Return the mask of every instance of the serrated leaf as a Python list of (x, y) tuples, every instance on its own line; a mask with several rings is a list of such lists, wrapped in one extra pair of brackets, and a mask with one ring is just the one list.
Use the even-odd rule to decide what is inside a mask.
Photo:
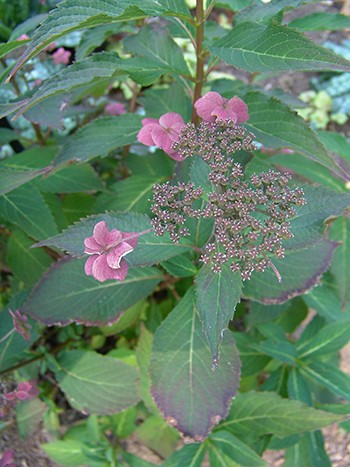
[(337, 30), (346, 29), (350, 28), (350, 18), (347, 16), (339, 13), (317, 12), (312, 14), (304, 16), (301, 18), (297, 18), (288, 23), (288, 26), (304, 31), (310, 31)]
[(88, 192), (104, 189), (104, 186), (93, 168), (87, 164), (80, 165), (71, 165), (67, 167), (64, 167), (35, 182), (37, 187), (42, 191), (53, 193), (65, 193)]
[(130, 52), (137, 56), (142, 57), (143, 61), (146, 62), (150, 60), (158, 64), (161, 69), (179, 74), (188, 74), (190, 73), (180, 48), (173, 40), (167, 30), (159, 27), (159, 25), (151, 24), (142, 27), (136, 35), (129, 36), (124, 40), (124, 44), (126, 51)]
[[(53, 246), (68, 252), (71, 255), (80, 257), (84, 255), (84, 239), (92, 235), (93, 229), (96, 224), (101, 221), (105, 221), (110, 229), (117, 229), (126, 232), (141, 232), (151, 229), (150, 219), (145, 215), (134, 213), (106, 213), (86, 218), (70, 227), (62, 233), (36, 244), (36, 246)], [(137, 247), (126, 258), (127, 262), (132, 266), (151, 265), (168, 259), (176, 255), (192, 250), (189, 245), (178, 243), (173, 243), (167, 236), (159, 237), (155, 236), (152, 231), (139, 237)]]
[(323, 437), (321, 431), (317, 431), (310, 433), (305, 433), (298, 444), (288, 448), (286, 451), (284, 467), (299, 467), (301, 459), (304, 467), (313, 467), (316, 465), (319, 467), (331, 467), (331, 463), (325, 450), (324, 447)]
[(162, 265), (168, 273), (176, 277), (189, 277), (193, 276), (197, 273), (197, 269), (193, 263), (190, 259), (183, 255), (179, 255), (167, 261), (162, 263)]
[(266, 466), (266, 462), (254, 451), (246, 444), (240, 440), (231, 433), (227, 431), (222, 430), (220, 431), (216, 431), (210, 435), (209, 440), (210, 444), (213, 443), (216, 447), (218, 449), (235, 462), (239, 465), (243, 467), (250, 467), (254, 465), (254, 467), (262, 467)]
[(118, 360), (111, 357), (101, 355), (94, 352), (83, 350), (64, 351), (57, 359), (60, 368), (55, 371), (55, 376), (59, 383), (61, 389), (65, 394), (70, 404), (76, 409), (90, 414), (109, 415), (112, 413), (116, 413), (136, 404), (139, 400), (138, 388), (137, 384), (138, 376), (136, 369)]
[(249, 21), (239, 24), (223, 38), (215, 42), (210, 48), (212, 53), (227, 63), (241, 69), (251, 72), (306, 71), (328, 70), (333, 71), (350, 71), (350, 61), (318, 45), (296, 30), (273, 23), (266, 25)]
[(14, 169), (7, 167), (0, 167), (0, 195), (7, 193), (15, 189), (29, 181), (41, 175), (50, 170), (50, 167), (37, 170), (22, 170)]
[(339, 247), (336, 249), (331, 267), (331, 271), (335, 278), (339, 298), (344, 308), (350, 296), (350, 290), (349, 286), (350, 282), (350, 263), (349, 259), (350, 245), (350, 221), (346, 216), (336, 219), (332, 224), (330, 230), (330, 237), (334, 240), (340, 243)]
[(191, 288), (157, 330), (154, 339), (150, 370), (152, 385), (152, 396), (169, 424), (175, 427), (185, 436), (189, 436), (196, 441), (203, 440), (218, 421), (225, 416), (232, 398), (236, 391), (239, 380), (239, 370), (240, 366), (238, 353), (231, 333), (225, 333), (221, 349), (221, 358), (218, 366), (213, 373), (212, 368), (212, 362), (211, 353), (202, 331), (200, 322), (196, 313), (194, 289)]
[(313, 361), (313, 362), (300, 368), (301, 373), (306, 377), (315, 383), (322, 386), (339, 397), (340, 397), (346, 400), (350, 400), (350, 376), (346, 374), (339, 369), (328, 363)]
[(132, 143), (136, 140), (136, 136), (142, 126), (140, 117), (133, 114), (128, 114), (115, 117), (104, 117), (97, 119), (78, 130), (76, 134), (72, 136), (63, 147), (56, 160), (56, 164), (72, 160), (85, 162), (95, 157), (105, 157), (112, 151), (116, 149)]
[(41, 194), (34, 186), (27, 184), (16, 189), (9, 193), (0, 196), (0, 217), (6, 221), (18, 226), (23, 230), (31, 237), (35, 239), (41, 239), (53, 235), (57, 232), (56, 226), (52, 215)]
[(274, 434), (280, 437), (285, 437), (296, 433), (300, 433), (313, 430), (324, 427), (341, 420), (339, 416), (337, 417), (333, 414), (312, 408), (298, 401), (285, 399), (275, 393), (267, 392), (257, 393), (253, 391), (237, 396), (232, 404), (229, 416), (224, 422), (220, 424), (220, 428), (226, 429), (241, 437), (253, 432), (256, 436), (260, 436), (264, 434)]
[(201, 443), (194, 443), (192, 444), (183, 446), (182, 448), (176, 451), (169, 457), (165, 461), (162, 465), (164, 467), (182, 467), (186, 465), (186, 467), (201, 467), (203, 459), (205, 454), (206, 448), (205, 444)]
[(282, 277), (282, 283), (278, 282), (276, 275), (270, 267), (263, 273), (254, 272), (250, 281), (245, 282), (243, 290), (243, 296), (260, 302), (266, 304), (279, 304), (291, 299), (308, 291), (319, 282), (322, 275), (329, 267), (331, 263), (333, 253), (337, 244), (328, 240), (320, 240), (311, 247), (304, 249), (286, 250), (285, 258), (272, 260)]
[(190, 17), (188, 9), (183, 0), (157, 0), (156, 2), (152, 0), (120, 0), (117, 4), (111, 3), (107, 0), (100, 0), (97, 2), (93, 0), (75, 1), (77, 0), (66, 0), (65, 2), (59, 3), (58, 7), (52, 10), (42, 24), (36, 31), (29, 46), (11, 73), (11, 77), (21, 68), (26, 61), (32, 58), (51, 43), (68, 33), (86, 28), (90, 28), (109, 23), (139, 19), (149, 16), (174, 15), (187, 19)]
[(127, 308), (148, 295), (162, 278), (161, 272), (154, 268), (134, 268), (129, 270), (128, 275), (124, 281), (108, 281), (101, 283), (84, 274), (84, 259), (79, 260), (73, 259), (66, 259), (55, 264), (43, 277), (32, 291), (23, 307), (23, 311), (37, 320), (48, 325), (58, 324), (65, 325), (73, 322), (82, 323), (86, 325), (106, 325), (112, 322)]
[(295, 347), (291, 343), (286, 341), (284, 342), (279, 342), (272, 340), (266, 340), (252, 346), (252, 348), (259, 352), (267, 355), (278, 360), (291, 365), (295, 364), (297, 355)]
[(108, 24), (99, 26), (86, 30), (82, 35), (81, 40), (79, 44), (76, 48), (76, 59), (81, 60), (91, 54), (95, 49), (99, 47), (111, 36), (118, 33), (122, 29), (123, 25), (120, 23), (116, 23), (112, 24)]
[(26, 285), (30, 286), (34, 285), (43, 273), (49, 266), (52, 262), (52, 259), (41, 250), (30, 249), (33, 243), (25, 233), (18, 229), (16, 229), (11, 232), (8, 243), (7, 250), (7, 261), (12, 273), (18, 280), (23, 281)]
[(28, 44), (29, 40), (25, 40), (21, 41), (16, 40), (14, 41), (10, 41), (6, 43), (1, 43), (0, 46), (0, 58), (4, 57), (6, 55), (12, 51), (18, 49), (16, 48), (22, 47)]
[(309, 127), (304, 120), (280, 101), (272, 97), (267, 96), (259, 92), (249, 92), (244, 99), (248, 107), (250, 117), (245, 126), (256, 135), (256, 137), (266, 148), (273, 148), (288, 147), (293, 149), (308, 158), (323, 165), (336, 173), (343, 173), (342, 169), (338, 167), (336, 163), (328, 153), (313, 131)]
[(287, 8), (293, 8), (297, 7), (303, 3), (308, 3), (303, 0), (273, 0), (263, 5), (262, 5), (260, 1), (254, 1), (254, 3), (246, 8), (240, 11), (235, 17), (235, 22), (251, 21), (255, 21), (259, 22), (268, 20), (283, 10)]
[(233, 318), (236, 305), (239, 303), (242, 292), (242, 282), (240, 273), (233, 273), (229, 265), (224, 264), (220, 273), (213, 272), (210, 265), (203, 265), (198, 274), (196, 280), (196, 304), (198, 311), (199, 318), (202, 322), (203, 330), (206, 336), (212, 355), (213, 362), (219, 361), (220, 345), (225, 331), (228, 327), (229, 321)]
[(302, 359), (313, 359), (317, 356), (327, 355), (338, 351), (350, 341), (350, 320), (348, 319), (328, 324), (323, 327), (313, 338), (301, 345), (297, 345), (298, 351), (298, 357)]

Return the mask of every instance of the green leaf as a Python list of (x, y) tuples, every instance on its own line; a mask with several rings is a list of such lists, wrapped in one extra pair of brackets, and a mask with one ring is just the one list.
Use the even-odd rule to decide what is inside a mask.
[(286, 250), (285, 258), (281, 259), (273, 259), (273, 263), (280, 273), (283, 281), (279, 283), (276, 276), (270, 267), (263, 273), (254, 272), (250, 281), (245, 282), (243, 290), (243, 296), (260, 302), (266, 304), (279, 304), (291, 299), (306, 292), (319, 282), (322, 274), (327, 270), (331, 263), (333, 252), (337, 245), (333, 242), (326, 240), (320, 240), (311, 247), (304, 249)]
[(288, 377), (288, 394), (291, 399), (298, 400), (310, 406), (314, 405), (312, 401), (312, 396), (305, 379), (301, 373), (298, 368), (294, 367), (290, 369)]
[[(18, 139), (18, 136), (16, 132), (10, 129), (4, 128), (0, 128), (0, 145), (4, 145), (8, 143), (17, 139)], [(0, 168), (2, 165), (3, 164), (0, 164)]]
[(35, 239), (41, 239), (53, 235), (57, 232), (56, 226), (53, 217), (40, 192), (33, 186), (28, 184), (18, 188), (7, 194), (0, 196), (0, 217), (7, 222), (18, 226), (26, 232), (31, 237)]
[(302, 462), (303, 467), (313, 467), (316, 465), (319, 467), (331, 467), (331, 463), (325, 450), (322, 433), (319, 430), (312, 433), (305, 433), (299, 443), (287, 449), (286, 452), (284, 467), (299, 467)]
[(121, 23), (115, 23), (113, 24), (108, 24), (99, 26), (86, 30), (82, 35), (80, 43), (76, 48), (76, 60), (81, 60), (85, 58), (92, 53), (95, 49), (99, 47), (111, 36), (120, 32), (123, 26)]
[(148, 331), (146, 327), (141, 322), (141, 326), (140, 337), (137, 345), (136, 352), (136, 356), (139, 368), (140, 376), (140, 392), (141, 398), (150, 412), (155, 414), (159, 414), (159, 410), (154, 401), (151, 395), (151, 384), (149, 372), (149, 368), (151, 357), (151, 353), (153, 341), (153, 337), (152, 333)]
[(323, 362), (314, 361), (306, 366), (300, 368), (301, 373), (315, 383), (324, 387), (336, 395), (346, 400), (350, 400), (350, 376), (346, 374), (334, 366), (334, 365)]
[(225, 331), (228, 327), (229, 321), (233, 319), (235, 308), (240, 299), (242, 291), (242, 282), (240, 273), (233, 273), (229, 265), (225, 264), (222, 268), (222, 273), (214, 273), (209, 265), (203, 265), (198, 274), (196, 280), (196, 304), (198, 311), (200, 321), (201, 320), (204, 332), (212, 354), (213, 364), (217, 364), (220, 352), (220, 345)]
[(47, 409), (47, 405), (43, 403), (40, 399), (36, 397), (35, 399), (21, 401), (16, 404), (16, 420), (18, 428), (19, 433), (22, 438), (26, 438), (30, 435), (32, 435), (37, 432), (39, 428), (42, 423), (44, 413)]
[[(334, 287), (331, 287), (325, 283), (323, 283), (314, 289), (309, 293), (304, 295), (303, 298), (304, 301), (309, 308), (316, 310), (318, 315), (324, 318), (329, 322), (339, 321), (345, 318), (346, 320), (346, 315), (342, 312), (340, 300), (338, 298), (335, 293)], [(334, 251), (337, 253), (339, 247)]]
[(252, 467), (250, 466), (258, 467), (262, 467), (266, 466), (266, 462), (254, 451), (246, 444), (241, 441), (231, 433), (227, 431), (222, 430), (220, 431), (216, 431), (209, 436), (208, 442), (213, 443), (216, 447), (216, 448), (222, 452), (231, 459), (238, 464), (243, 467)]
[(61, 389), (65, 394), (70, 404), (76, 409), (90, 414), (109, 415), (112, 413), (116, 413), (136, 404), (139, 400), (138, 388), (137, 384), (138, 376), (136, 369), (118, 360), (111, 357), (101, 355), (94, 352), (83, 350), (64, 351), (57, 359), (60, 368), (55, 371), (55, 376), (59, 383)]
[(170, 456), (174, 450), (178, 442), (179, 438), (178, 433), (168, 425), (166, 421), (159, 415), (151, 415), (139, 426), (135, 432), (135, 434), (139, 440), (153, 451), (159, 454), (163, 458)]
[(161, 69), (165, 71), (170, 71), (179, 74), (190, 74), (189, 70), (180, 48), (174, 41), (167, 30), (156, 25), (149, 24), (142, 27), (136, 35), (127, 37), (124, 41), (124, 46), (127, 52), (130, 52), (137, 56), (141, 57), (145, 63), (150, 60), (158, 64)]
[(11, 232), (8, 243), (7, 254), (7, 261), (12, 273), (18, 280), (22, 281), (29, 286), (33, 286), (52, 262), (51, 258), (41, 250), (30, 249), (33, 243), (26, 234), (19, 229), (16, 229)]
[(288, 147), (293, 149), (301, 154), (305, 157), (321, 164), (330, 169), (336, 173), (343, 173), (318, 139), (316, 134), (312, 131), (304, 120), (283, 103), (275, 98), (267, 96), (259, 92), (249, 92), (244, 99), (248, 107), (250, 117), (245, 126), (256, 135), (257, 140), (263, 144), (266, 148), (273, 148)]
[(191, 277), (197, 274), (197, 269), (191, 260), (187, 256), (183, 255), (179, 255), (161, 264), (165, 269), (168, 273), (176, 277)]
[(261, 372), (271, 359), (260, 351), (253, 349), (253, 345), (256, 343), (256, 339), (251, 336), (247, 334), (240, 333), (236, 333), (235, 338), (239, 352), (242, 363), (242, 372), (243, 376), (249, 376), (254, 375)]
[[(91, 216), (70, 227), (62, 233), (36, 244), (36, 246), (53, 246), (66, 251), (73, 256), (84, 256), (84, 239), (92, 235), (93, 229), (96, 224), (101, 221), (105, 221), (110, 229), (116, 229), (126, 232), (141, 232), (151, 229), (151, 225), (150, 220), (147, 216), (135, 213), (110, 213)], [(134, 251), (127, 255), (126, 260), (131, 266), (150, 265), (166, 260), (176, 255), (192, 250), (189, 245), (173, 243), (167, 236), (159, 237), (155, 236), (152, 231), (139, 237), (137, 246)]]
[(150, 370), (152, 385), (152, 396), (169, 424), (173, 426), (186, 436), (190, 437), (197, 441), (203, 440), (218, 421), (226, 416), (229, 405), (238, 385), (240, 363), (237, 350), (231, 333), (225, 333), (221, 349), (221, 357), (219, 365), (213, 373), (212, 368), (212, 363), (211, 353), (201, 328), (201, 324), (196, 313), (194, 289), (192, 287), (156, 331), (154, 339)]
[(204, 457), (206, 448), (205, 444), (201, 443), (192, 443), (184, 446), (180, 449), (176, 451), (169, 457), (165, 461), (162, 465), (164, 467), (184, 467), (182, 466), (191, 467), (201, 467)]
[(350, 163), (350, 143), (346, 137), (342, 134), (328, 131), (318, 131), (317, 134), (320, 140), (328, 150), (337, 154)]
[(115, 117), (104, 117), (97, 119), (78, 130), (66, 143), (63, 147), (55, 162), (59, 164), (63, 162), (75, 160), (81, 162), (85, 162), (95, 157), (106, 157), (112, 151), (116, 149), (132, 143), (136, 140), (136, 135), (142, 126), (140, 117), (133, 114), (128, 114)]
[(283, 342), (271, 340), (261, 341), (259, 344), (252, 345), (252, 349), (254, 349), (261, 353), (265, 354), (271, 357), (283, 362), (291, 365), (295, 364), (296, 358), (296, 351), (295, 347), (291, 343), (287, 341)]
[(253, 22), (245, 22), (238, 25), (223, 38), (215, 42), (210, 48), (211, 52), (228, 64), (250, 72), (307, 71), (329, 70), (334, 71), (350, 71), (350, 62), (342, 57), (335, 54), (329, 50), (318, 45), (296, 30), (273, 23), (266, 25)]
[(326, 30), (328, 31), (333, 30), (338, 31), (336, 30), (346, 29), (350, 28), (350, 20), (349, 16), (338, 13), (317, 12), (312, 14), (305, 16), (301, 18), (297, 18), (288, 23), (288, 27), (293, 27), (299, 29), (303, 31), (321, 31)]
[(15, 189), (29, 181), (41, 175), (50, 170), (50, 167), (45, 168), (37, 170), (21, 170), (4, 167), (0, 167), (0, 195), (7, 193)]
[(329, 324), (325, 326), (311, 339), (306, 342), (302, 345), (297, 345), (298, 351), (298, 357), (302, 359), (313, 359), (317, 356), (327, 355), (338, 351), (348, 343), (350, 339), (350, 320), (349, 319)]
[(36, 185), (41, 191), (53, 193), (66, 193), (85, 192), (89, 192), (103, 189), (104, 186), (93, 168), (87, 164), (80, 165), (71, 165), (60, 169), (49, 174), (48, 176), (36, 181)]
[(174, 167), (174, 161), (169, 157), (161, 150), (156, 150), (156, 153), (148, 153), (145, 155), (141, 155), (130, 153), (125, 160), (125, 164), (133, 176), (141, 176), (148, 177), (156, 179), (160, 179), (163, 177), (169, 177), (172, 175)]
[(260, 1), (254, 1), (254, 3), (241, 11), (234, 18), (235, 22), (251, 21), (255, 21), (260, 22), (268, 20), (283, 10), (289, 8), (293, 8), (297, 7), (301, 4), (306, 2), (302, 0), (272, 0), (268, 3), (262, 5)]
[(132, 325), (138, 318), (141, 314), (145, 312), (148, 307), (147, 301), (143, 300), (136, 303), (129, 308), (125, 310), (122, 314), (120, 314), (116, 321), (109, 326), (104, 326), (100, 327), (101, 332), (106, 336), (110, 336), (118, 334)]
[(18, 49), (16, 48), (22, 47), (28, 44), (29, 42), (29, 40), (25, 40), (21, 41), (16, 40), (14, 41), (10, 41), (6, 43), (1, 43), (0, 46), (0, 58), (4, 57), (6, 55), (12, 51)]
[(341, 417), (310, 407), (298, 401), (285, 399), (275, 393), (267, 392), (257, 393), (253, 391), (237, 396), (232, 404), (229, 416), (224, 422), (220, 424), (220, 428), (226, 429), (241, 437), (248, 435), (253, 432), (257, 437), (266, 434), (274, 434), (280, 437), (285, 437), (296, 433), (300, 433), (313, 430), (324, 427), (341, 420)]
[(187, 6), (182, 0), (162, 0), (155, 2), (152, 0), (119, 0), (118, 4), (109, 2), (106, 0), (101, 0), (97, 3), (93, 0), (82, 1), (72, 0), (67, 0), (51, 11), (40, 27), (36, 31), (29, 46), (12, 71), (11, 76), (13, 76), (24, 63), (35, 56), (51, 43), (68, 33), (109, 23), (139, 19), (149, 16), (174, 15), (181, 17), (188, 20), (190, 16)]
[(56, 324), (65, 325), (73, 322), (82, 323), (86, 325), (107, 325), (117, 319), (123, 311), (150, 294), (156, 285), (162, 278), (161, 272), (154, 268), (134, 268), (129, 270), (128, 275), (124, 281), (108, 281), (101, 283), (84, 274), (84, 260), (67, 259), (54, 264), (32, 291), (23, 308), (24, 312), (41, 322), (50, 325)]
[(350, 282), (350, 263), (349, 259), (350, 243), (350, 221), (346, 216), (338, 218), (331, 224), (330, 233), (330, 237), (334, 240), (341, 243), (337, 249), (336, 249), (331, 267), (331, 271), (335, 278), (339, 298), (344, 308), (350, 297), (350, 290), (349, 286)]
[(57, 463), (63, 465), (75, 467), (80, 467), (81, 465), (85, 465), (91, 460), (84, 453), (83, 449), (84, 445), (81, 441), (72, 439), (62, 440), (54, 441), (49, 443), (41, 444), (41, 447), (52, 460)]

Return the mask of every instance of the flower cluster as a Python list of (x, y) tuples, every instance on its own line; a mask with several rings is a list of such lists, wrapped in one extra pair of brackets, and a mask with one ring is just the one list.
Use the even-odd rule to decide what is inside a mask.
[(4, 392), (1, 397), (0, 418), (3, 418), (8, 412), (17, 402), (26, 400), (30, 400), (34, 398), (38, 395), (39, 391), (34, 380), (32, 381), (28, 381), (22, 382), (18, 384), (16, 389), (10, 392)]
[(128, 254), (134, 250), (138, 242), (138, 234), (133, 232), (122, 232), (116, 229), (109, 231), (106, 222), (102, 221), (95, 225), (93, 232), (93, 236), (86, 238), (84, 242), (85, 246), (85, 254), (90, 255), (85, 264), (85, 273), (92, 276), (98, 281), (103, 282), (109, 279), (113, 279), (121, 281), (124, 280), (128, 272), (128, 265), (124, 258)]
[(0, 458), (0, 467), (16, 467), (14, 459), (14, 452), (11, 450), (5, 450)]
[[(268, 267), (272, 268), (280, 281), (280, 276), (271, 259), (271, 255), (281, 259), (284, 255), (283, 241), (293, 236), (290, 230), (289, 220), (295, 213), (293, 206), (300, 206), (304, 204), (303, 191), (298, 188), (292, 190), (289, 186), (290, 176), (273, 171), (252, 175), (247, 179), (244, 174), (242, 165), (237, 162), (237, 151), (249, 151), (255, 149), (253, 135), (240, 126), (236, 125), (234, 120), (217, 118), (214, 122), (204, 121), (196, 128), (192, 123), (184, 126), (177, 141), (173, 143), (173, 149), (184, 158), (198, 154), (208, 165), (208, 179), (212, 188), (204, 192), (203, 188), (197, 188), (191, 183), (172, 186), (168, 183), (154, 187), (152, 212), (156, 215), (152, 222), (157, 236), (169, 231), (173, 241), (178, 241), (180, 236), (188, 234), (185, 223), (187, 218), (205, 218), (215, 220), (213, 233), (200, 258), (203, 263), (210, 264), (213, 271), (219, 273), (222, 269), (223, 264), (228, 263), (233, 272), (240, 271), (243, 280), (249, 279), (254, 270), (262, 272)], [(197, 203), (200, 198), (203, 203)]]

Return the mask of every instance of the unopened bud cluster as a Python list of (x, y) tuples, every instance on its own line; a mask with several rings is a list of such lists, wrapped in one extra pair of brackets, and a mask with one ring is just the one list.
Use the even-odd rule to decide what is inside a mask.
[[(246, 179), (242, 166), (232, 156), (239, 150), (254, 150), (254, 136), (243, 128), (228, 120), (217, 120), (213, 122), (202, 122), (197, 128), (191, 123), (184, 127), (178, 140), (173, 145), (173, 149), (183, 157), (199, 155), (210, 167), (208, 178), (211, 183), (211, 191), (207, 192), (191, 183), (179, 183), (173, 186), (168, 183), (154, 186), (154, 193), (152, 211), (155, 215), (153, 222), (155, 233), (160, 236), (169, 231), (172, 240), (177, 242), (181, 236), (186, 236), (189, 232), (185, 225), (187, 218), (212, 218), (214, 222), (214, 231), (209, 243), (205, 246), (200, 259), (203, 263), (211, 265), (213, 271), (217, 273), (221, 272), (223, 264), (228, 263), (233, 272), (240, 271), (243, 280), (249, 279), (253, 271), (263, 272), (267, 267), (272, 267), (278, 274), (271, 260), (272, 255), (278, 258), (284, 258), (283, 240), (293, 237), (290, 231), (289, 219), (295, 215), (294, 207), (305, 204), (302, 188), (289, 188), (290, 176), (270, 170), (259, 174), (253, 174)], [(202, 203), (197, 202), (202, 198)]]

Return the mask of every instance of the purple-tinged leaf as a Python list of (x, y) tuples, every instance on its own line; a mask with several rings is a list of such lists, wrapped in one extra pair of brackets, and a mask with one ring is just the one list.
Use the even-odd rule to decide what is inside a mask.
[(340, 245), (335, 252), (331, 267), (331, 271), (334, 275), (337, 288), (337, 292), (343, 308), (346, 306), (350, 296), (350, 262), (349, 258), (350, 244), (350, 220), (346, 217), (341, 217), (331, 224), (330, 235), (333, 240), (340, 242)]
[(230, 320), (233, 319), (235, 308), (240, 299), (242, 291), (242, 282), (240, 273), (233, 273), (228, 264), (224, 264), (222, 268), (222, 272), (218, 274), (212, 271), (211, 266), (205, 265), (201, 268), (197, 276), (196, 301), (199, 317), (202, 323), (204, 332), (206, 336), (212, 355), (213, 363), (218, 362), (221, 342), (223, 337), (224, 330), (227, 329)]
[(84, 260), (66, 259), (54, 264), (34, 288), (22, 309), (26, 313), (35, 319), (47, 325), (64, 325), (74, 322), (89, 325), (106, 325), (116, 320), (123, 311), (142, 299), (148, 296), (162, 278), (162, 274), (155, 268), (131, 268), (125, 280), (121, 281), (111, 280), (101, 283), (84, 274)]
[(268, 269), (263, 273), (254, 272), (250, 281), (244, 282), (243, 295), (245, 297), (266, 304), (279, 304), (291, 299), (306, 292), (319, 283), (322, 275), (329, 267), (331, 263), (334, 250), (337, 246), (337, 243), (324, 239), (314, 244), (313, 246), (306, 249), (292, 250), (286, 250), (285, 257), (281, 259), (273, 259), (272, 261), (282, 277), (282, 282), (280, 283), (272, 269)]
[(240, 365), (239, 356), (231, 333), (225, 333), (222, 344), (220, 361), (215, 371), (212, 370), (212, 357), (197, 314), (195, 303), (195, 293), (192, 287), (175, 308), (168, 316), (157, 330), (154, 339), (150, 370), (153, 398), (169, 424), (178, 429), (184, 436), (197, 441), (202, 441), (219, 421), (226, 416), (232, 399), (236, 392), (239, 382)]
[(111, 357), (101, 355), (95, 352), (83, 350), (74, 350), (62, 353), (57, 360), (58, 367), (54, 374), (59, 383), (61, 389), (65, 394), (69, 402), (74, 408), (88, 414), (109, 415), (112, 413), (116, 413), (136, 404), (139, 400), (138, 381), (138, 374), (137, 370), (121, 361)]

